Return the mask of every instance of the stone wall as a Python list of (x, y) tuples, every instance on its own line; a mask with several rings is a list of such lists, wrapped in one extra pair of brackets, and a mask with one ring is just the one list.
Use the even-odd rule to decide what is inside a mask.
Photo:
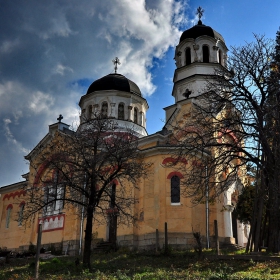
[[(79, 248), (79, 240), (70, 240), (66, 241), (60, 241), (62, 242), (51, 243), (41, 244), (41, 248), (45, 248), (47, 251), (53, 249), (57, 252), (61, 252), (61, 253), (63, 256), (66, 252), (67, 250), (67, 255), (73, 256), (78, 254)], [(36, 244), (29, 244), (31, 245), (26, 245), (20, 246), (17, 248), (7, 248), (7, 250), (17, 252), (22, 253), (30, 251), (30, 246), (34, 246), (35, 253), (36, 251)]]

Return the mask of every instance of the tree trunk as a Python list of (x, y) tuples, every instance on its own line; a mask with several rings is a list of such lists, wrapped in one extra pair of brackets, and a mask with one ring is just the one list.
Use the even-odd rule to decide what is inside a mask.
[(250, 249), (252, 242), (252, 226), (250, 229), (248, 240), (246, 247), (245, 253), (247, 254), (250, 250)]
[(278, 253), (279, 251), (279, 234), (278, 223), (277, 223), (275, 218), (271, 214), (269, 225), (270, 225), (269, 232), (269, 238), (268, 247), (268, 251), (274, 253)]
[(91, 251), (92, 233), (93, 220), (93, 216), (94, 210), (93, 212), (93, 207), (89, 206), (88, 205), (87, 212), (86, 225), (85, 234), (84, 245), (83, 262), (83, 266), (87, 268), (91, 269), (91, 265), (90, 261), (91, 257)]
[(258, 197), (259, 203), (257, 219), (255, 235), (254, 246), (254, 252), (256, 252), (260, 251), (261, 241), (260, 243), (261, 231), (262, 220), (263, 212), (263, 195), (260, 195), (259, 199)]
[(271, 198), (269, 206), (269, 234), (268, 251), (274, 253), (278, 253), (279, 251), (279, 209), (278, 196), (278, 192), (276, 191), (278, 188), (278, 183), (274, 181), (274, 182), (273, 186), (270, 186), (271, 191), (270, 198)]
[[(259, 249), (260, 241), (259, 243), (262, 221), (263, 197), (264, 195), (264, 181), (263, 174), (258, 166), (256, 176), (255, 197), (253, 214), (252, 218), (253, 222), (251, 228), (252, 236), (250, 247), (250, 249), (251, 253), (254, 245), (254, 252), (258, 252), (260, 248)], [(258, 143), (258, 159), (260, 156), (260, 143)], [(265, 160), (264, 159), (264, 153), (262, 153), (261, 157), (261, 161)]]
[(253, 246), (255, 242), (255, 233), (257, 224), (258, 208), (258, 202), (259, 200), (257, 198), (257, 190), (256, 192), (254, 204), (254, 207), (253, 212), (251, 225), (249, 237), (246, 249), (246, 253), (251, 252), (252, 252)]

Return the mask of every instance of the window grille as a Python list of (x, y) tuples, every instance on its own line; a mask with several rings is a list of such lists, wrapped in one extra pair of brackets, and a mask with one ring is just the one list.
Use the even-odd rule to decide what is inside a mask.
[(122, 103), (121, 102), (118, 106), (118, 119), (123, 120), (124, 120), (124, 104)]
[(138, 121), (138, 112), (137, 108), (134, 108), (134, 123), (136, 123), (137, 125)]
[(103, 102), (102, 104), (101, 113), (102, 117), (105, 118), (108, 116), (108, 103), (107, 102)]
[(60, 182), (59, 176), (59, 172), (55, 171), (53, 183), (47, 186), (45, 186), (44, 193), (44, 201), (45, 205), (44, 210), (44, 215), (53, 215), (61, 213), (64, 206), (65, 189), (65, 185), (64, 184)]

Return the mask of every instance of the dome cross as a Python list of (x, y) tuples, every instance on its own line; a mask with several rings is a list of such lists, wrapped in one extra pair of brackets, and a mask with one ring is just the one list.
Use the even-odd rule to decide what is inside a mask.
[(202, 8), (202, 7), (199, 6), (197, 9), (196, 15), (198, 15), (199, 19), (200, 21), (203, 15), (204, 11)]
[(118, 67), (116, 66), (121, 64), (118, 57), (114, 57), (116, 58), (112, 60), (112, 61), (114, 65), (115, 75), (117, 72)]

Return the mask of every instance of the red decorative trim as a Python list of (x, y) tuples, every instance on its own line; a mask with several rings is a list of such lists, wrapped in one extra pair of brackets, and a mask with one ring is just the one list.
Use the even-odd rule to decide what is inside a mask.
[(13, 209), (13, 205), (11, 204), (9, 204), (6, 209), (7, 211), (9, 208)]
[(111, 183), (116, 185), (117, 186), (119, 184), (117, 180), (115, 179), (113, 179)]
[[(115, 179), (114, 179), (110, 182), (113, 186), (114, 183), (116, 186), (119, 185), (119, 182)], [(96, 187), (96, 191), (99, 191), (100, 189), (100, 187), (97, 183)]]
[(101, 170), (101, 174), (113, 173), (117, 168), (117, 166), (108, 166), (110, 167), (105, 167)]
[(176, 138), (179, 139), (183, 137), (187, 136), (188, 133), (196, 133), (197, 135), (201, 135), (201, 131), (198, 127), (192, 126), (187, 126), (183, 128), (179, 130), (180, 131), (176, 133)]
[[(65, 214), (57, 214), (59, 215), (54, 215), (41, 218), (38, 219), (38, 222), (37, 233), (39, 228), (39, 224), (42, 220), (43, 222), (42, 232), (48, 232), (58, 230), (62, 230), (64, 229), (65, 221)], [(59, 227), (48, 229), (44, 229), (44, 221), (46, 221), (50, 222), (51, 220), (54, 221), (56, 217), (59, 221), (63, 216), (63, 225)]]
[(22, 190), (18, 191), (7, 194), (4, 195), (3, 200), (7, 199), (9, 200), (12, 196), (13, 200), (16, 196), (20, 197), (22, 194), (23, 196), (27, 193), (25, 192), (27, 191)]
[(45, 170), (46, 170), (50, 163), (49, 161), (45, 161), (40, 167), (35, 177), (33, 185), (34, 184), (35, 186), (39, 184), (41, 176)]
[(220, 143), (222, 142), (222, 138), (224, 135), (228, 135), (229, 136), (233, 139), (235, 143), (238, 143), (239, 142), (237, 138), (234, 133), (231, 130), (225, 129), (224, 130), (219, 132), (218, 135), (218, 140), (216, 140)]
[(26, 204), (25, 201), (22, 201), (19, 205), (20, 208), (21, 206)]
[(188, 164), (188, 162), (185, 158), (181, 158), (180, 156), (180, 158), (176, 158), (168, 157), (169, 158), (165, 158), (162, 162), (163, 165), (170, 163), (174, 164), (174, 163), (178, 162), (186, 164)]
[(178, 176), (181, 180), (183, 177), (183, 175), (179, 172), (175, 171), (170, 173), (169, 174), (167, 177), (167, 179), (170, 179), (174, 176)]
[(193, 160), (192, 163), (192, 165), (196, 167), (201, 169), (202, 167), (203, 169), (203, 166), (202, 162), (195, 160)]
[[(40, 182), (40, 177), (41, 179), (42, 175), (49, 166), (53, 160), (54, 160), (60, 156), (59, 154), (55, 154), (51, 156), (49, 160), (45, 160), (41, 165), (35, 177), (34, 182), (34, 186), (38, 186)], [(68, 164), (68, 159), (66, 156), (64, 160), (65, 162), (65, 166), (67, 163), (70, 167), (71, 169), (71, 165)], [(56, 170), (54, 169), (52, 174), (52, 178), (54, 178)]]
[(120, 211), (116, 208), (110, 208), (106, 210), (106, 213), (109, 214), (117, 213)]
[[(218, 141), (218, 143), (222, 143), (222, 137), (225, 135), (227, 135), (232, 138), (234, 142), (238, 145), (239, 143), (238, 139), (232, 131), (227, 129), (223, 129), (225, 130), (219, 132), (218, 135), (217, 143)], [(238, 152), (238, 155), (240, 156), (243, 154), (240, 152)]]

